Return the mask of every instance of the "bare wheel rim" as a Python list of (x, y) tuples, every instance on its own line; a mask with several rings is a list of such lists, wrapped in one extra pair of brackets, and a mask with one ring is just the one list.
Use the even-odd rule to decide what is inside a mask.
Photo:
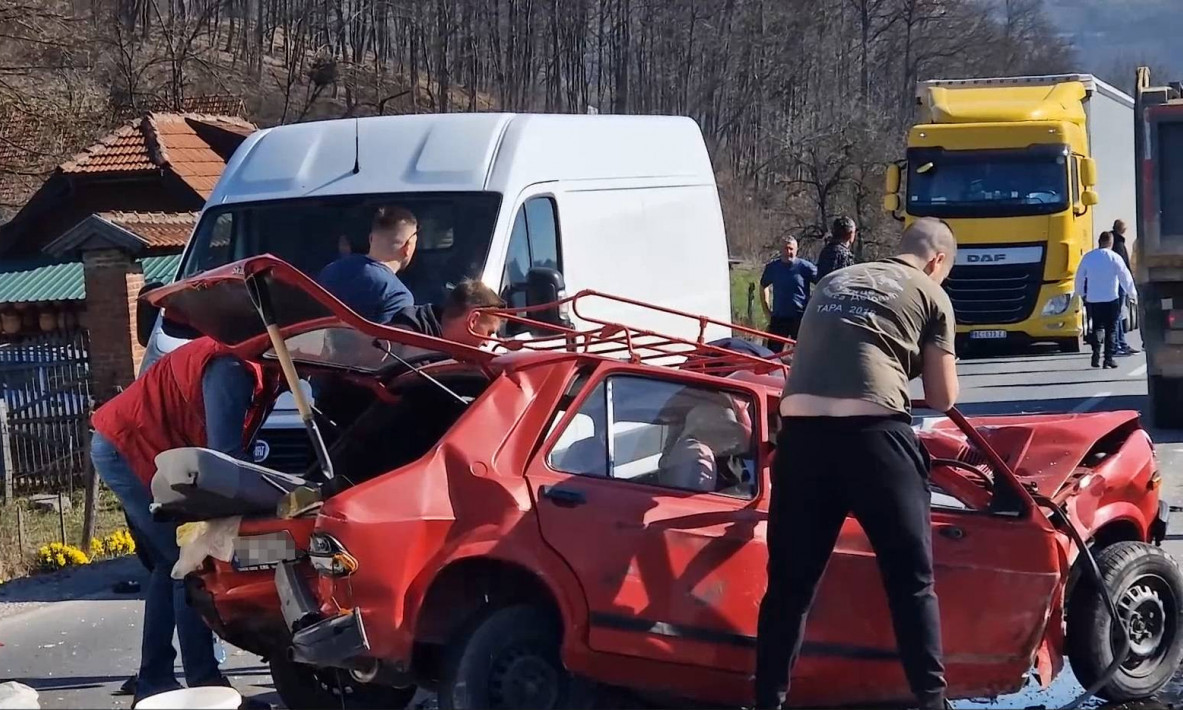
[(561, 679), (558, 670), (535, 650), (522, 647), (513, 647), (498, 654), (491, 669), (489, 681), (489, 693), (492, 706), (498, 708), (553, 708), (558, 706)]

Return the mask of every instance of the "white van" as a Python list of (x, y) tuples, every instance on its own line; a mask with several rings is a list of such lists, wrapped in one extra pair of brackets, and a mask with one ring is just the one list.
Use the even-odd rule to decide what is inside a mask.
[[(249, 256), (270, 252), (313, 276), (338, 255), (342, 239), (364, 249), (374, 208), (390, 204), (408, 207), (419, 219), (418, 248), (410, 266), (398, 274), (420, 303), (439, 302), (453, 283), (475, 277), (506, 295), (513, 305), (527, 304), (526, 274), (558, 272), (568, 293), (591, 289), (730, 321), (730, 293), (727, 245), (715, 178), (701, 132), (694, 121), (685, 117), (506, 114), (440, 114), (346, 119), (288, 125), (254, 132), (238, 149), (224, 171), (185, 250), (178, 279)], [(262, 432), (254, 454), (259, 462), (281, 470), (302, 471), (307, 463), (307, 440), (284, 395)], [(623, 314), (624, 306), (598, 301), (592, 315), (692, 338), (698, 336), (697, 325), (650, 311)], [(184, 341), (152, 313), (146, 313), (144, 368)], [(731, 335), (721, 328), (711, 328), (708, 339)]]

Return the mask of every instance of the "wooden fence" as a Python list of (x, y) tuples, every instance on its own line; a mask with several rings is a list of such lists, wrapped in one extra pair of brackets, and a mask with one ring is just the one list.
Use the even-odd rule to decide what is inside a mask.
[(88, 340), (84, 330), (35, 336), (0, 344), (0, 473), (3, 477), (0, 495), (6, 498), (30, 493), (72, 491), (83, 486), (90, 414), (92, 410)]

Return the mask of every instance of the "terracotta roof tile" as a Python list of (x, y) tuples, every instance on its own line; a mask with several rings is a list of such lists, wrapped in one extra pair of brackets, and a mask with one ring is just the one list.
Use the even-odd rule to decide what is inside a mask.
[(255, 130), (254, 125), (238, 117), (201, 114), (150, 113), (140, 120), (119, 129), (60, 167), (64, 173), (137, 173), (169, 168), (203, 198), (207, 198), (225, 166), (225, 161), (197, 132), (196, 125), (206, 124), (244, 137)]
[(195, 212), (169, 213), (155, 212), (102, 212), (97, 216), (136, 235), (150, 248), (184, 247), (197, 221), (199, 215)]

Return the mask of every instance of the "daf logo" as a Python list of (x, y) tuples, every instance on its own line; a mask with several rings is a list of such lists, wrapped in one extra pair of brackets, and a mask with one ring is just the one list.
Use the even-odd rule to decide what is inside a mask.
[(995, 254), (967, 254), (966, 257), (968, 263), (1000, 263), (1006, 261), (1007, 257), (1006, 253), (999, 253)]
[(252, 454), (255, 463), (261, 463), (267, 459), (270, 453), (270, 448), (268, 443), (263, 440), (257, 440), (254, 446)]

